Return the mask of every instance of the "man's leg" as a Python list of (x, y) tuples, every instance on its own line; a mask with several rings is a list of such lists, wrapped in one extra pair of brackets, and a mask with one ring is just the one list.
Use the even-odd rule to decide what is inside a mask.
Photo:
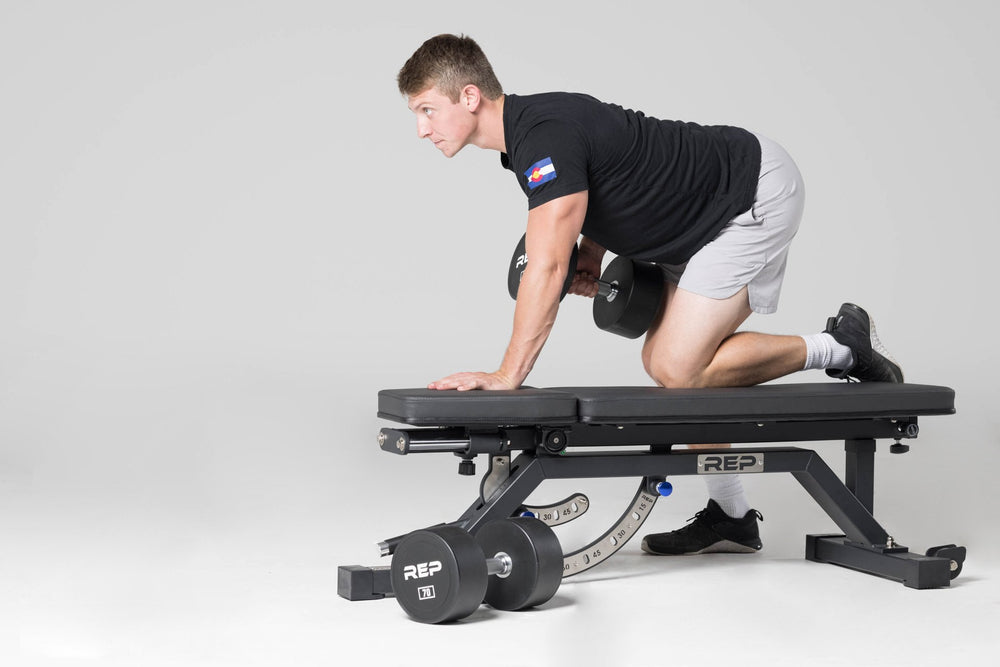
[(729, 299), (714, 299), (689, 292), (668, 282), (662, 315), (648, 331), (643, 349), (643, 362), (647, 372), (661, 386), (674, 388), (697, 387), (749, 386), (775, 379), (804, 368), (806, 360), (806, 344), (801, 336), (772, 335), (750, 332), (734, 333), (751, 313), (746, 286)]
[[(695, 294), (668, 283), (660, 316), (648, 332), (643, 351), (643, 364), (652, 378), (663, 387), (750, 386), (810, 368), (826, 368), (829, 375), (867, 380), (902, 382), (902, 372), (878, 339), (873, 322), (864, 310), (852, 304), (844, 304), (823, 333), (807, 337), (774, 335), (735, 331), (751, 313), (746, 286), (729, 299), (714, 299)], [(678, 554), (720, 552), (751, 552), (761, 549), (757, 521), (763, 517), (749, 506), (738, 475), (713, 475), (705, 478), (710, 497), (708, 506), (694, 517), (694, 521), (680, 530), (645, 536), (642, 546), (645, 551), (658, 554)], [(730, 447), (726, 444), (692, 445), (695, 449)], [(826, 354), (816, 354), (817, 345), (827, 348)]]
[[(665, 302), (660, 319), (650, 328), (643, 350), (643, 362), (648, 373), (661, 386), (676, 387), (747, 386), (773, 379), (803, 368), (806, 361), (806, 344), (801, 337), (734, 332), (751, 312), (746, 286), (729, 299), (714, 299), (694, 294), (668, 282)], [(710, 499), (707, 507), (697, 514), (694, 521), (678, 531), (645, 536), (641, 547), (648, 552), (659, 554), (678, 554), (720, 552), (754, 552), (761, 548), (757, 523), (760, 513), (750, 508), (738, 475), (714, 475), (705, 478)], [(692, 448), (720, 448), (729, 444), (696, 445)]]
[[(759, 136), (762, 154), (760, 179), (752, 208), (732, 219), (713, 241), (696, 253), (685, 265), (663, 265), (665, 275), (669, 276), (664, 304), (658, 321), (649, 329), (643, 350), (643, 363), (650, 376), (663, 387), (699, 387), (750, 386), (806, 369), (825, 369), (832, 377), (898, 382), (903, 380), (902, 372), (878, 339), (873, 322), (864, 310), (852, 304), (844, 304), (822, 332), (804, 337), (735, 332), (753, 310), (766, 314), (776, 309), (789, 246), (802, 218), (805, 191), (796, 165), (779, 144)], [(712, 550), (755, 550), (761, 548), (755, 519), (761, 516), (750, 508), (738, 476), (706, 476), (710, 495), (709, 504), (694, 523), (673, 533), (645, 538), (643, 548), (656, 553), (689, 553)], [(687, 289), (676, 286), (679, 280)]]

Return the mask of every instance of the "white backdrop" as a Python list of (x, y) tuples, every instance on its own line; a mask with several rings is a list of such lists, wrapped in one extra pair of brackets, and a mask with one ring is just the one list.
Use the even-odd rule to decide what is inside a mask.
[[(328, 571), (332, 591), (336, 564), (372, 561), (376, 540), (456, 517), (475, 496), (478, 482), (455, 475), (452, 456), (391, 457), (376, 449), (375, 395), (380, 388), (418, 386), (455, 370), (494, 370), (507, 340), (513, 308), (505, 289), (506, 263), (525, 222), (525, 199), (494, 153), (468, 148), (450, 161), (416, 137), (415, 122), (395, 88), (395, 73), (422, 40), (444, 31), (476, 37), (508, 92), (581, 91), (665, 118), (742, 126), (780, 141), (796, 159), (807, 181), (807, 204), (777, 315), (752, 317), (746, 328), (778, 333), (812, 333), (846, 300), (866, 306), (911, 382), (949, 385), (957, 390), (957, 416), (926, 419), (908, 457), (878, 453), (876, 513), (898, 540), (920, 548), (949, 541), (969, 545), (970, 560), (995, 558), (1000, 424), (995, 407), (996, 161), (1000, 145), (995, 2), (615, 2), (479, 3), (181, 2), (5, 2), (0, 6), (0, 533), (0, 656), (112, 655), (94, 619), (109, 627), (134, 623), (134, 588), (150, 586), (148, 573), (277, 562)], [(648, 384), (639, 359), (640, 344), (600, 332), (590, 323), (589, 302), (568, 298), (529, 384)], [(765, 542), (772, 553), (800, 556), (804, 534), (832, 528), (793, 479), (748, 478), (751, 502), (765, 514)], [(678, 493), (658, 509), (649, 525), (672, 529), (705, 503), (699, 480), (678, 480)], [(631, 481), (607, 507), (593, 512), (609, 524), (631, 494)], [(176, 616), (200, 618), (194, 606), (177, 603)], [(823, 452), (837, 468), (842, 449), (833, 443)], [(821, 382), (826, 376), (811, 371), (790, 379)]]

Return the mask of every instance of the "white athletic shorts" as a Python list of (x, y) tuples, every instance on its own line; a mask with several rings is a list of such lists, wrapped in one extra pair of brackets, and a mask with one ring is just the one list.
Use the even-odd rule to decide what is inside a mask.
[(776, 312), (790, 244), (802, 218), (805, 190), (799, 170), (790, 156), (778, 143), (758, 135), (761, 148), (761, 167), (755, 199), (751, 209), (734, 217), (716, 237), (684, 264), (676, 265), (660, 264), (667, 280), (690, 292), (716, 299), (725, 299), (737, 293), (744, 285), (748, 286), (749, 304), (754, 312), (765, 314)]

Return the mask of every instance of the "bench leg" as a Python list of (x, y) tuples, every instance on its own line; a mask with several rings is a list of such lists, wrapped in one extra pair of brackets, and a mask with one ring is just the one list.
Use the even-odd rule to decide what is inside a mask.
[(841, 535), (807, 535), (805, 558), (811, 561), (835, 564), (900, 582), (909, 588), (924, 589), (950, 586), (952, 574), (951, 559), (919, 555), (905, 550), (881, 549), (854, 544), (848, 541)]

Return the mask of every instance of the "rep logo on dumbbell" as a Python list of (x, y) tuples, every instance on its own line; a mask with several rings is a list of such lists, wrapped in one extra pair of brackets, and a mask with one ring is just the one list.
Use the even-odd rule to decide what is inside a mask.
[(442, 623), (463, 618), (471, 614), (484, 602), (498, 610), (517, 610), (539, 605), (551, 599), (560, 585), (563, 572), (563, 554), (558, 540), (551, 528), (537, 519), (519, 517), (491, 522), (483, 526), (475, 536), (455, 526), (441, 526), (415, 531), (403, 538), (395, 549), (391, 569), (392, 588), (398, 603), (411, 618), (424, 623)]
[(404, 576), (404, 580), (430, 577), (441, 570), (443, 566), (440, 561), (433, 561), (426, 563), (420, 563), (416, 565), (406, 565), (403, 570)]
[[(660, 309), (665, 285), (661, 269), (655, 264), (617, 256), (608, 266), (597, 281), (599, 295), (594, 299), (593, 310), (594, 323), (601, 329), (632, 339), (637, 338), (645, 333), (654, 321)], [(529, 260), (525, 248), (525, 236), (522, 236), (511, 259), (508, 275), (508, 290), (511, 298), (516, 299), (522, 274)], [(576, 272), (579, 250), (574, 244), (567, 275), (560, 298), (564, 297), (568, 292)]]

